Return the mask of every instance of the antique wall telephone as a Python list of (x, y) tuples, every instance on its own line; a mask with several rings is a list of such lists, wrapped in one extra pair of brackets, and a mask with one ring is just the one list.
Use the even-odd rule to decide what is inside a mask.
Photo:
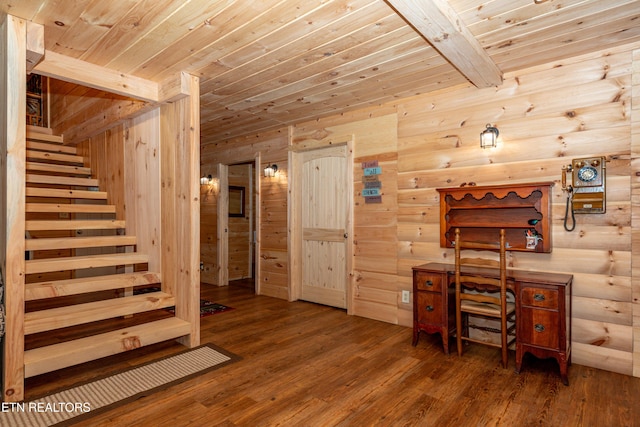
[[(575, 228), (575, 213), (591, 214), (596, 213), (605, 213), (606, 209), (606, 182), (605, 178), (606, 168), (606, 157), (591, 157), (585, 158), (573, 159), (571, 164), (562, 167), (562, 190), (567, 192), (567, 201), (564, 222), (564, 226), (567, 231), (573, 231)], [(571, 209), (572, 226), (568, 226), (569, 209)], [(571, 184), (567, 186), (567, 173), (571, 173)]]

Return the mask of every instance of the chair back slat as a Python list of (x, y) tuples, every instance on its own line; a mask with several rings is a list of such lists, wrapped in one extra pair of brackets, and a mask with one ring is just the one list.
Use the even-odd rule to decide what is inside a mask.
[[(456, 317), (458, 353), (462, 355), (462, 339), (478, 342), (468, 336), (468, 319), (464, 325), (462, 319), (462, 313), (465, 312), (465, 320), (469, 313), (484, 316), (499, 318), (501, 327), (502, 366), (507, 367), (507, 349), (508, 345), (507, 330), (507, 318), (514, 310), (513, 304), (507, 302), (506, 257), (506, 235), (505, 230), (501, 229), (496, 242), (481, 242), (463, 241), (460, 237), (460, 230), (456, 228), (454, 245), (455, 257)], [(486, 269), (482, 274), (482, 268), (490, 267), (499, 271), (499, 278), (491, 277), (486, 277)], [(464, 292), (464, 289), (473, 289), (479, 292)], [(474, 250), (473, 258), (466, 254)], [(461, 256), (462, 251), (465, 251), (465, 257)], [(495, 296), (488, 292), (492, 292)]]

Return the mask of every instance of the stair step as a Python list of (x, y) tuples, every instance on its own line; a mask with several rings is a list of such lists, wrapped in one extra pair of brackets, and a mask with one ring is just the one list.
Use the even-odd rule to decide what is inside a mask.
[(37, 162), (26, 162), (26, 171), (37, 171), (51, 173), (57, 173), (70, 175), (74, 175), (91, 176), (91, 168), (87, 167), (76, 166), (66, 165), (60, 165), (47, 163)]
[(125, 246), (131, 246), (136, 244), (136, 236), (132, 235), (114, 235), (112, 236), (62, 237), (58, 238), (47, 238), (27, 239), (25, 242), (25, 250), (33, 251), (40, 250), (73, 249), (81, 248), (100, 247)]
[(40, 184), (63, 185), (75, 186), (98, 187), (99, 184), (98, 179), (78, 177), (56, 176), (46, 175), (26, 174), (26, 180), (27, 184)]
[(33, 334), (92, 322), (170, 307), (175, 305), (175, 299), (172, 295), (162, 292), (152, 292), (142, 294), (66, 306), (24, 313), (24, 331), (25, 335)]
[(27, 125), (26, 130), (26, 139), (30, 140), (41, 141), (46, 141), (58, 144), (63, 144), (63, 136), (59, 135), (54, 135), (51, 128), (46, 128), (37, 126)]
[(104, 220), (33, 220), (25, 221), (25, 227), (26, 231), (63, 230), (90, 230), (113, 229), (124, 229), (127, 223), (123, 220), (110, 220), (106, 219)]
[(28, 301), (94, 292), (132, 287), (158, 284), (162, 281), (160, 273), (146, 272), (137, 272), (133, 273), (128, 273), (60, 280), (25, 284), (25, 300)]
[(105, 254), (82, 256), (39, 259), (29, 260), (25, 261), (25, 274), (30, 274), (92, 268), (114, 266), (139, 264), (148, 262), (148, 255), (137, 253), (118, 253), (114, 254)]
[(107, 200), (107, 192), (98, 191), (76, 190), (41, 188), (26, 187), (25, 192), (25, 196), (30, 197), (58, 198), (77, 199), (102, 200)]
[(54, 153), (38, 151), (30, 150), (26, 150), (26, 158), (29, 159), (41, 160), (61, 162), (77, 164), (82, 165), (84, 164), (84, 157), (82, 156), (73, 155), (61, 153)]
[(95, 220), (33, 220), (25, 221), (25, 227), (26, 231), (65, 230), (93, 230), (124, 229), (126, 226), (126, 220), (121, 220), (97, 219)]
[(36, 213), (34, 212), (43, 213), (102, 213), (116, 213), (116, 209), (115, 205), (95, 204), (64, 203), (63, 203), (26, 203), (26, 212)]
[(24, 356), (25, 368), (25, 377), (31, 377), (89, 361), (116, 354), (187, 335), (191, 332), (189, 322), (173, 317), (84, 338), (26, 351)]
[(26, 145), (26, 149), (31, 150), (46, 151), (51, 152), (68, 154), (77, 155), (77, 148), (74, 146), (67, 146), (59, 144), (55, 144), (44, 142), (40, 142), (27, 138)]

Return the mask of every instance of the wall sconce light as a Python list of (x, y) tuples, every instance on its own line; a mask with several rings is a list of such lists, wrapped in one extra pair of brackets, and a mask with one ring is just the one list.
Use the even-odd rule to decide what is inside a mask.
[(200, 184), (203, 185), (209, 185), (212, 183), (213, 179), (211, 174), (210, 174), (206, 176), (202, 176), (200, 179)]
[(274, 177), (277, 170), (278, 170), (278, 166), (275, 164), (271, 164), (273, 165), (268, 165), (268, 166), (264, 168), (264, 176), (267, 177)]
[(495, 127), (488, 123), (485, 130), (480, 133), (480, 144), (481, 148), (492, 148), (497, 146), (497, 139), (499, 134), (499, 130)]

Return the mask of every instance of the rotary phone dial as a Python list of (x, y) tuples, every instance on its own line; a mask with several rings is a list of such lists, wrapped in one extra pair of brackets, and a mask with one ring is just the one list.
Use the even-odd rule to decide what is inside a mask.
[(574, 185), (579, 186), (583, 184), (592, 183), (600, 179), (600, 174), (597, 168), (599, 168), (602, 162), (598, 159), (593, 159), (588, 162), (583, 161), (579, 161), (575, 162), (574, 167), (578, 168), (576, 174), (577, 180), (574, 180)]
[[(574, 213), (605, 213), (606, 209), (606, 191), (605, 187), (606, 157), (594, 157), (590, 158), (573, 159), (571, 164), (562, 167), (562, 189), (567, 192), (567, 210), (565, 214), (565, 230), (572, 231), (575, 225)], [(570, 212), (573, 226), (569, 227), (566, 223)], [(567, 173), (571, 173), (571, 184), (567, 186)]]

